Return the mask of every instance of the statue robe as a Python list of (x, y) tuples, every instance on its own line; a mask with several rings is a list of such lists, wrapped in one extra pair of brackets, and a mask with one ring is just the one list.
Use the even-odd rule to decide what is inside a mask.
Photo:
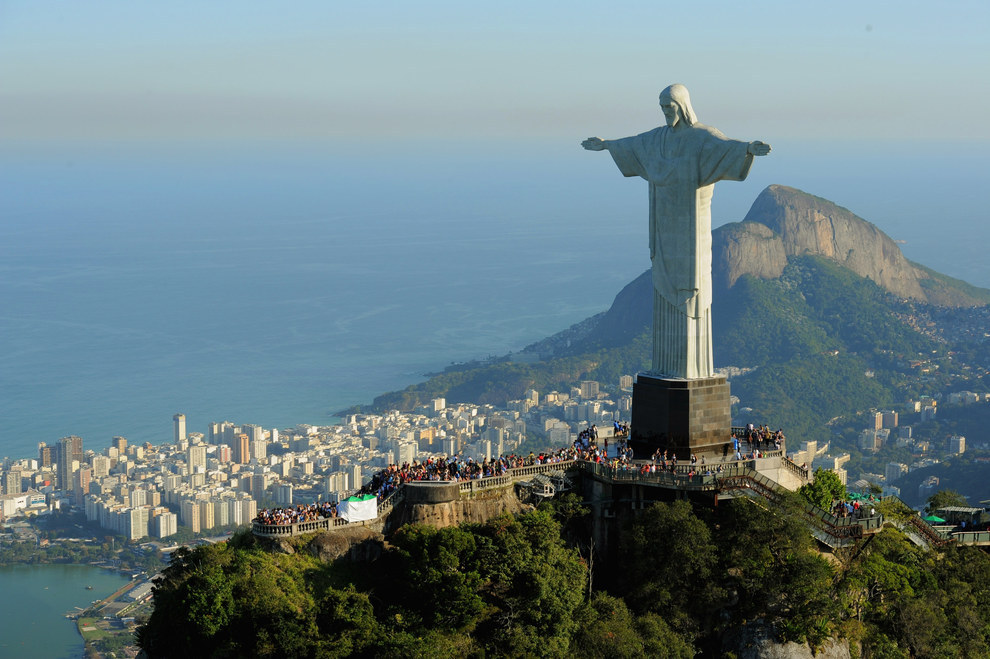
[(722, 180), (745, 180), (754, 157), (747, 153), (748, 143), (728, 139), (716, 129), (697, 123), (675, 131), (666, 126), (632, 137), (608, 141), (607, 147), (623, 176), (639, 176), (649, 181), (650, 203), (650, 238), (654, 300), (652, 374), (679, 378), (713, 377), (713, 364), (710, 314), (712, 291), (711, 275), (712, 253), (710, 205), (715, 182)]

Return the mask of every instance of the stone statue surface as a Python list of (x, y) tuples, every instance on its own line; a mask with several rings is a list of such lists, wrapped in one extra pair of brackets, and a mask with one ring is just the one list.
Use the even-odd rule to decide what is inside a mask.
[(591, 137), (581, 143), (584, 148), (593, 151), (608, 150), (623, 176), (645, 178), (649, 184), (650, 214), (649, 234), (654, 294), (652, 375), (692, 379), (713, 377), (711, 323), (712, 274), (711, 201), (715, 182), (723, 180), (742, 181), (747, 177), (754, 157), (768, 154), (771, 146), (760, 141), (744, 142), (729, 139), (716, 129), (699, 123), (692, 107), (687, 88), (675, 83), (663, 90), (658, 99), (667, 124), (636, 136), (613, 140)]

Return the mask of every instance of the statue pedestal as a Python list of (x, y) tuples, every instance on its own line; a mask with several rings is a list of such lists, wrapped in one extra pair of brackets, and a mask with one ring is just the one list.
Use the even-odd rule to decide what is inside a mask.
[(665, 378), (640, 373), (634, 385), (632, 406), (631, 443), (636, 458), (646, 459), (659, 448), (677, 456), (679, 460), (688, 458), (691, 453), (724, 455), (730, 450), (731, 434), (730, 388), (724, 376), (694, 379)]

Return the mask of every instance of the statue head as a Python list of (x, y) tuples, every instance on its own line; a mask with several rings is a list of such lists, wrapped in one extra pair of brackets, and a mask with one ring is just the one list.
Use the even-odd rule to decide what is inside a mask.
[(673, 84), (664, 89), (660, 94), (659, 101), (669, 127), (673, 127), (682, 120), (687, 126), (693, 125), (699, 121), (691, 105), (688, 91), (683, 84)]

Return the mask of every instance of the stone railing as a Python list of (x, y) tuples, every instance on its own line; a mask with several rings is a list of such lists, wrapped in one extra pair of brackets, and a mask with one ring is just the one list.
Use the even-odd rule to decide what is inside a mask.
[(501, 475), (459, 482), (459, 487), (462, 495), (467, 495), (486, 490), (506, 487), (517, 481), (539, 474), (543, 474), (555, 471), (565, 471), (579, 465), (584, 461), (572, 460), (558, 462), (532, 465), (508, 469), (505, 473)]
[(810, 471), (808, 467), (799, 465), (781, 452), (775, 452), (776, 453), (781, 453), (781, 463), (784, 467), (784, 468), (793, 473), (806, 482), (808, 482), (810, 478)]
[(402, 502), (405, 496), (405, 489), (400, 487), (394, 490), (378, 502), (378, 518), (388, 515), (395, 506)]
[(511, 484), (514, 478), (507, 474), (502, 475), (494, 476), (464, 481), (459, 483), (459, 489), (462, 494), (467, 494), (485, 490), (501, 488)]
[[(351, 524), (345, 518), (336, 517), (334, 518), (324, 518), (291, 524), (281, 525), (266, 524), (256, 521), (252, 522), (252, 534), (263, 537), (273, 537), (292, 536), (319, 531), (323, 531)], [(360, 522), (355, 525), (364, 525)]]

